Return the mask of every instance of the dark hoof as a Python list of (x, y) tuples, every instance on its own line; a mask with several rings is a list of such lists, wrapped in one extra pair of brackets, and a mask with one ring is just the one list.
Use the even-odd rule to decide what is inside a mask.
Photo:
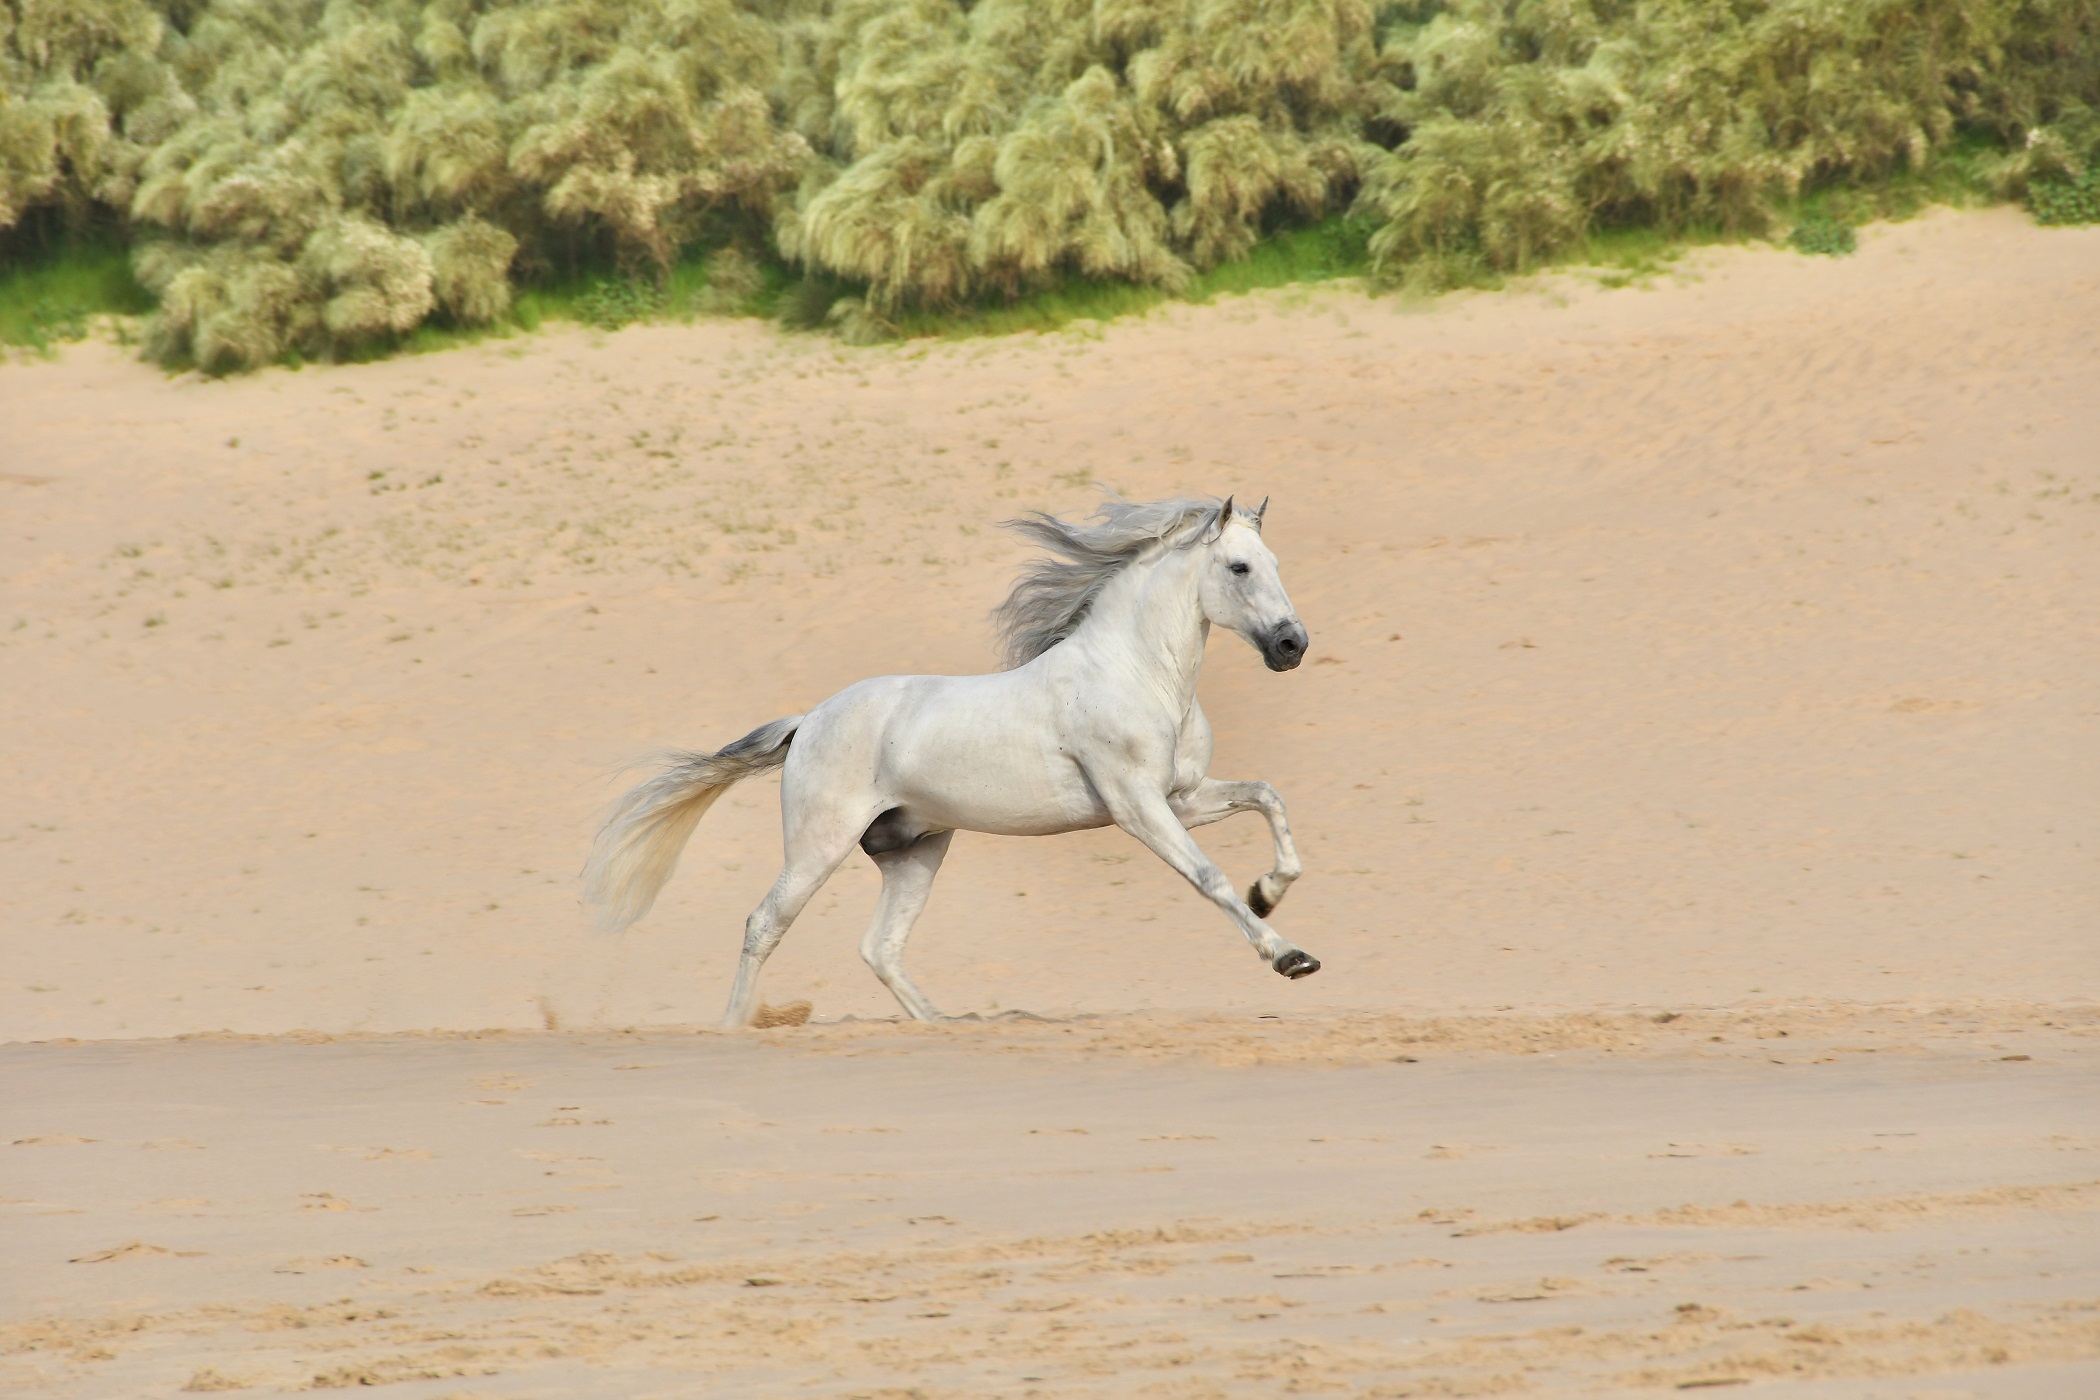
[(1308, 976), (1320, 970), (1321, 964), (1317, 959), (1301, 950), (1294, 949), (1275, 960), (1273, 969), (1281, 975), (1294, 980)]
[(1258, 881), (1248, 889), (1247, 904), (1258, 918), (1266, 918), (1276, 906), (1267, 899), (1262, 892), (1261, 885)]

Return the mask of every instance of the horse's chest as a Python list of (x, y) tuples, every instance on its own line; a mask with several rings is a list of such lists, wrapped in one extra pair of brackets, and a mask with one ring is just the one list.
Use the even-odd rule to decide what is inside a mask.
[(1174, 755), (1170, 791), (1177, 793), (1191, 790), (1207, 778), (1213, 753), (1211, 730), (1200, 708), (1192, 704), (1179, 730)]

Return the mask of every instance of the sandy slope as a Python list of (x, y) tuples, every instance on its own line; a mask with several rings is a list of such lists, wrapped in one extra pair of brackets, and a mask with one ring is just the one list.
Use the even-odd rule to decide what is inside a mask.
[[(1272, 534), (1319, 657), (1281, 678), (1224, 640), (1205, 678), (1223, 775), (1267, 776), (1289, 798), (1309, 870), (1282, 919), (1329, 970), (1289, 988), (1264, 973), (1228, 928), (1122, 836), (958, 843), (913, 950), (922, 982), (949, 1009), (1326, 1008), (2057, 997), (2091, 992), (2100, 767), (2090, 626), (2099, 609), (2100, 232), (2035, 230), (2011, 212), (1936, 218), (1871, 234), (1856, 260), (1739, 250), (1700, 261), (1701, 278), (1656, 290), (1456, 299), (1425, 314), (1340, 293), (1193, 307), (1088, 335), (858, 351), (740, 323), (555, 336), (424, 359), (198, 383), (89, 351), (0, 375), (7, 435), (0, 913), (13, 935), (0, 1036), (492, 1026), (699, 1021), (715, 1016), (742, 923), (778, 859), (773, 795), (756, 787), (719, 809), (655, 917), (620, 942), (585, 935), (570, 884), (612, 764), (658, 743), (718, 743), (872, 672), (984, 668), (987, 612), (1022, 553), (993, 523), (1023, 507), (1085, 510), (1095, 478), (1131, 493), (1273, 492)], [(887, 1009), (853, 952), (874, 879), (857, 858), (784, 945), (766, 989), (841, 1014)], [(1237, 877), (1266, 868), (1265, 836), (1250, 818), (1204, 834)]]
[[(2044, 231), (1999, 211), (1870, 230), (1856, 259), (1718, 251), (1649, 291), (1580, 282), (1417, 308), (1336, 292), (1243, 299), (1050, 338), (857, 350), (738, 323), (561, 334), (376, 365), (172, 381), (95, 346), (0, 374), (0, 1040), (128, 1039), (1, 1051), (0, 1206), (8, 1214), (12, 1379), (66, 1394), (161, 1394), (207, 1368), (274, 1384), (444, 1372), (396, 1393), (539, 1394), (1020, 1393), (1272, 1394), (1289, 1383), (1385, 1395), (1648, 1385), (1795, 1374), (1810, 1394), (1879, 1394), (1858, 1377), (1928, 1375), (1950, 1395), (2096, 1393), (2093, 1177), (2100, 679), (2100, 230)], [(1084, 511), (1096, 479), (1131, 494), (1272, 492), (1270, 528), (1317, 658), (1282, 677), (1224, 638), (1204, 681), (1223, 776), (1265, 776), (1288, 797), (1309, 873), (1277, 918), (1327, 969), (1287, 984), (1126, 837), (960, 838), (912, 950), (918, 978), (948, 1010), (1106, 1018), (943, 1030), (836, 1024), (739, 1041), (672, 1033), (717, 1014), (744, 915), (774, 873), (776, 802), (758, 785), (717, 806), (655, 915), (617, 940), (588, 934), (571, 883), (614, 765), (659, 743), (716, 744), (869, 673), (987, 666), (985, 616), (1022, 554), (994, 523), (1024, 508)], [(856, 858), (812, 907), (768, 970), (767, 998), (810, 997), (821, 1020), (894, 1010), (853, 953), (875, 880)], [(591, 1035), (196, 1044), (135, 1040), (203, 1031), (358, 1033), (551, 1026)], [(1266, 834), (1252, 819), (1201, 834), (1238, 879), (1267, 867)], [(1465, 1221), (1588, 1217), (1574, 1228), (1464, 1235)], [(1834, 1330), (1802, 1352), (1773, 1317)], [(296, 1311), (348, 1296), (358, 1317)]]

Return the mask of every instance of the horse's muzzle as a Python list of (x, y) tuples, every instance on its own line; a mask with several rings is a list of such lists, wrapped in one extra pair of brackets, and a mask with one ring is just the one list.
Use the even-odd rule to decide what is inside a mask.
[(1309, 644), (1309, 638), (1305, 628), (1294, 619), (1276, 625), (1264, 641), (1262, 651), (1265, 664), (1273, 671), (1286, 671), (1297, 667), (1303, 659)]

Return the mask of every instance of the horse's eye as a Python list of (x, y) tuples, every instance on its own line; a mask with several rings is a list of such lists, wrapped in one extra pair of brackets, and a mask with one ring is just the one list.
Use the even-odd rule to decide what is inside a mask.
[(1230, 571), (1237, 575), (1247, 575), (1250, 571), (1249, 565), (1244, 562), (1235, 562), (1230, 565)]

